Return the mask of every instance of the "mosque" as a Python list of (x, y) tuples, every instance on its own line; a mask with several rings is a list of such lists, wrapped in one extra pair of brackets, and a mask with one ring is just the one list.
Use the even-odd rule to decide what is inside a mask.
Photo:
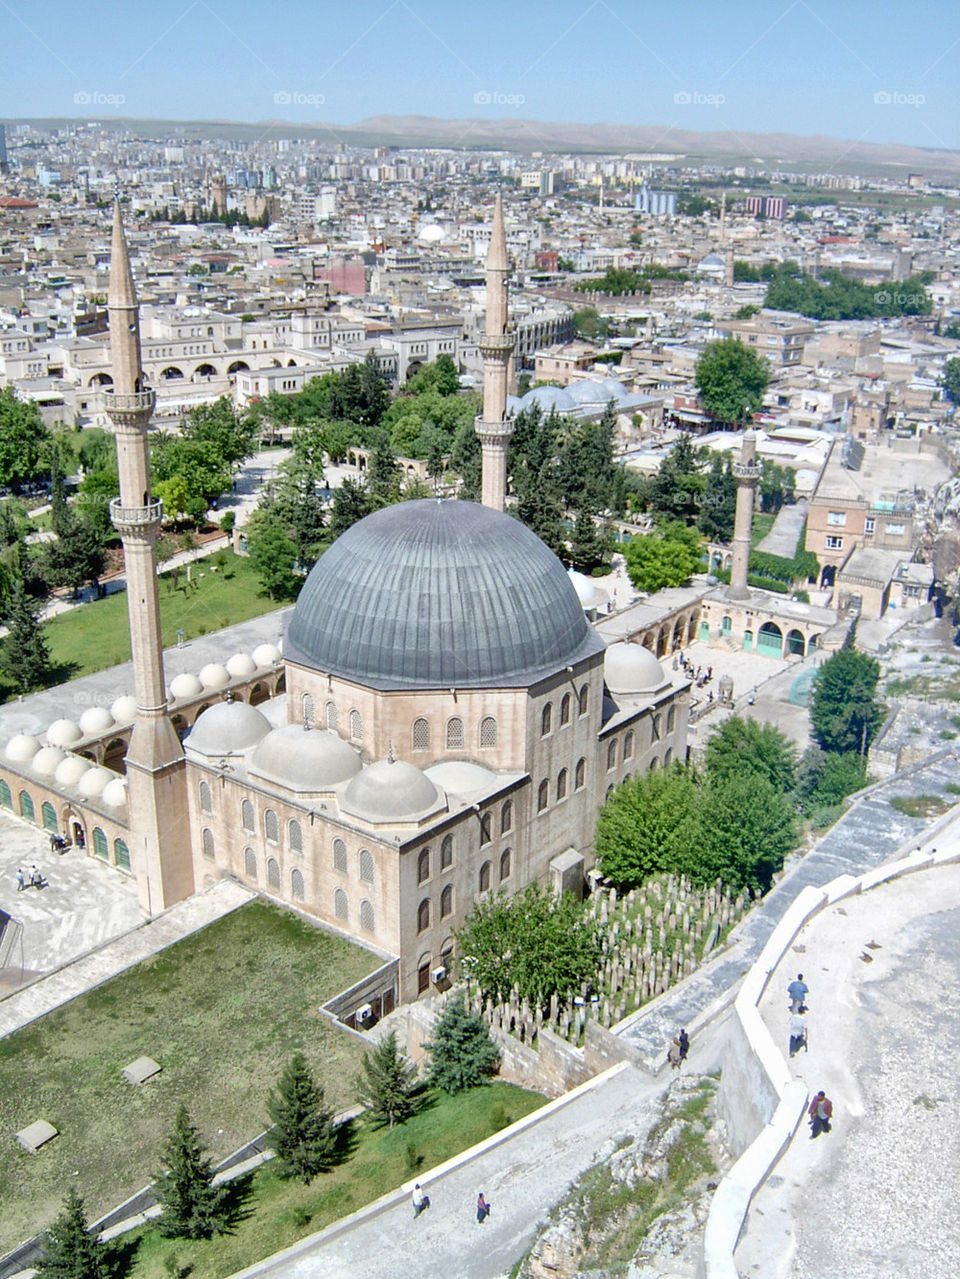
[(147, 431), (155, 399), (141, 371), (138, 307), (118, 204), (114, 211), (109, 300), (113, 389), (104, 396), (117, 440), (120, 496), (110, 504), (125, 550), (135, 690), (35, 733), (20, 732), (0, 747), (0, 804), (134, 878), (149, 918), (227, 875), (390, 957), (376, 981), (340, 1014), (351, 1024), (369, 1020), (446, 982), (457, 929), (482, 895), (538, 883), (580, 891), (590, 868), (597, 810), (615, 784), (686, 756), (688, 681), (668, 675), (648, 648), (620, 640), (605, 648), (561, 562), (531, 531), (504, 511), (509, 437), (508, 366), (514, 343), (508, 319), (506, 242), (498, 198), (487, 266), (484, 399), (476, 427), (483, 455), (482, 502), (418, 500), (382, 509), (345, 532), (315, 565), (300, 594), (281, 649), (268, 643), (165, 682), (159, 619), (155, 543), (163, 512), (150, 487)]

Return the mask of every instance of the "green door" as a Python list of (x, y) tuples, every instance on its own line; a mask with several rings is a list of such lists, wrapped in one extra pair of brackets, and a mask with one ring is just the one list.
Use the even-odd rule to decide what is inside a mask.
[(774, 624), (766, 623), (758, 633), (756, 650), (758, 654), (777, 658), (781, 657), (783, 648), (783, 639), (779, 629)]

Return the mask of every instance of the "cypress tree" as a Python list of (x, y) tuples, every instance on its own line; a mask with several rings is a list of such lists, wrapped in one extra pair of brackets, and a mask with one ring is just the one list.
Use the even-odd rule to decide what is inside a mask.
[(433, 1039), (424, 1044), (431, 1056), (430, 1081), (444, 1091), (452, 1094), (485, 1084), (497, 1069), (499, 1054), (481, 1017), (468, 1011), (462, 994), (449, 1002), (437, 1024)]
[(8, 633), (0, 645), (0, 672), (21, 692), (25, 694), (43, 686), (49, 681), (52, 668), (48, 646), (34, 606), (27, 594), (22, 578), (15, 577), (12, 584), (6, 615)]
[(402, 1122), (415, 1112), (415, 1101), (413, 1091), (416, 1069), (398, 1049), (395, 1032), (391, 1031), (370, 1051), (365, 1054), (356, 1083), (358, 1098), (368, 1109), (373, 1118), (392, 1127), (397, 1122)]
[(105, 1246), (90, 1232), (82, 1199), (72, 1186), (65, 1201), (63, 1210), (46, 1233), (43, 1252), (38, 1265), (39, 1279), (106, 1279)]
[(155, 1185), (156, 1196), (163, 1209), (159, 1222), (160, 1233), (166, 1237), (183, 1237), (193, 1239), (204, 1239), (220, 1232), (226, 1223), (225, 1188), (213, 1186), (214, 1172), (197, 1130), (191, 1123), (186, 1107), (180, 1106), (174, 1127), (165, 1144), (162, 1156), (165, 1168), (157, 1177)]
[(335, 1157), (336, 1133), (332, 1123), (332, 1113), (324, 1107), (324, 1091), (312, 1078), (304, 1055), (299, 1052), (294, 1054), (281, 1076), (278, 1087), (268, 1099), (267, 1109), (274, 1126), (267, 1140), (277, 1155), (280, 1172), (286, 1176), (296, 1176), (308, 1184), (316, 1174), (330, 1167)]

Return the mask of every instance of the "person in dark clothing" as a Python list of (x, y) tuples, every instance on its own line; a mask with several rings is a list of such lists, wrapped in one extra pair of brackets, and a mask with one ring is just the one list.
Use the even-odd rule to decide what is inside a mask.
[(685, 1029), (681, 1028), (677, 1037), (681, 1064), (685, 1061), (688, 1055), (690, 1043), (689, 1037)]
[(804, 981), (802, 973), (798, 973), (797, 978), (788, 985), (787, 992), (791, 999), (790, 1012), (794, 1013), (798, 1012), (800, 1006), (806, 1002), (806, 997), (809, 988)]
[(482, 1224), (490, 1214), (490, 1207), (486, 1201), (482, 1191), (478, 1196), (476, 1213), (478, 1223)]
[(820, 1090), (813, 1099), (808, 1110), (811, 1126), (811, 1139), (817, 1138), (821, 1132), (831, 1132), (832, 1103), (823, 1090)]

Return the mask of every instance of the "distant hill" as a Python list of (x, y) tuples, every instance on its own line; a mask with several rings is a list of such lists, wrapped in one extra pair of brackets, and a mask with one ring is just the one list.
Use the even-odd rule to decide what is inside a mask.
[[(384, 145), (470, 149), (506, 149), (517, 151), (600, 153), (668, 153), (683, 156), (690, 164), (716, 162), (844, 173), (866, 173), (903, 170), (960, 181), (960, 153), (944, 149), (844, 140), (823, 135), (805, 136), (780, 133), (698, 132), (667, 127), (567, 122), (546, 122), (516, 117), (447, 119), (414, 115), (372, 117), (351, 125), (305, 122), (172, 121), (110, 117), (97, 118), (104, 130), (128, 130), (140, 136), (168, 141), (174, 138), (211, 140), (248, 141), (263, 138), (306, 138), (357, 145)], [(75, 118), (15, 120), (42, 128), (63, 128), (79, 123)]]

